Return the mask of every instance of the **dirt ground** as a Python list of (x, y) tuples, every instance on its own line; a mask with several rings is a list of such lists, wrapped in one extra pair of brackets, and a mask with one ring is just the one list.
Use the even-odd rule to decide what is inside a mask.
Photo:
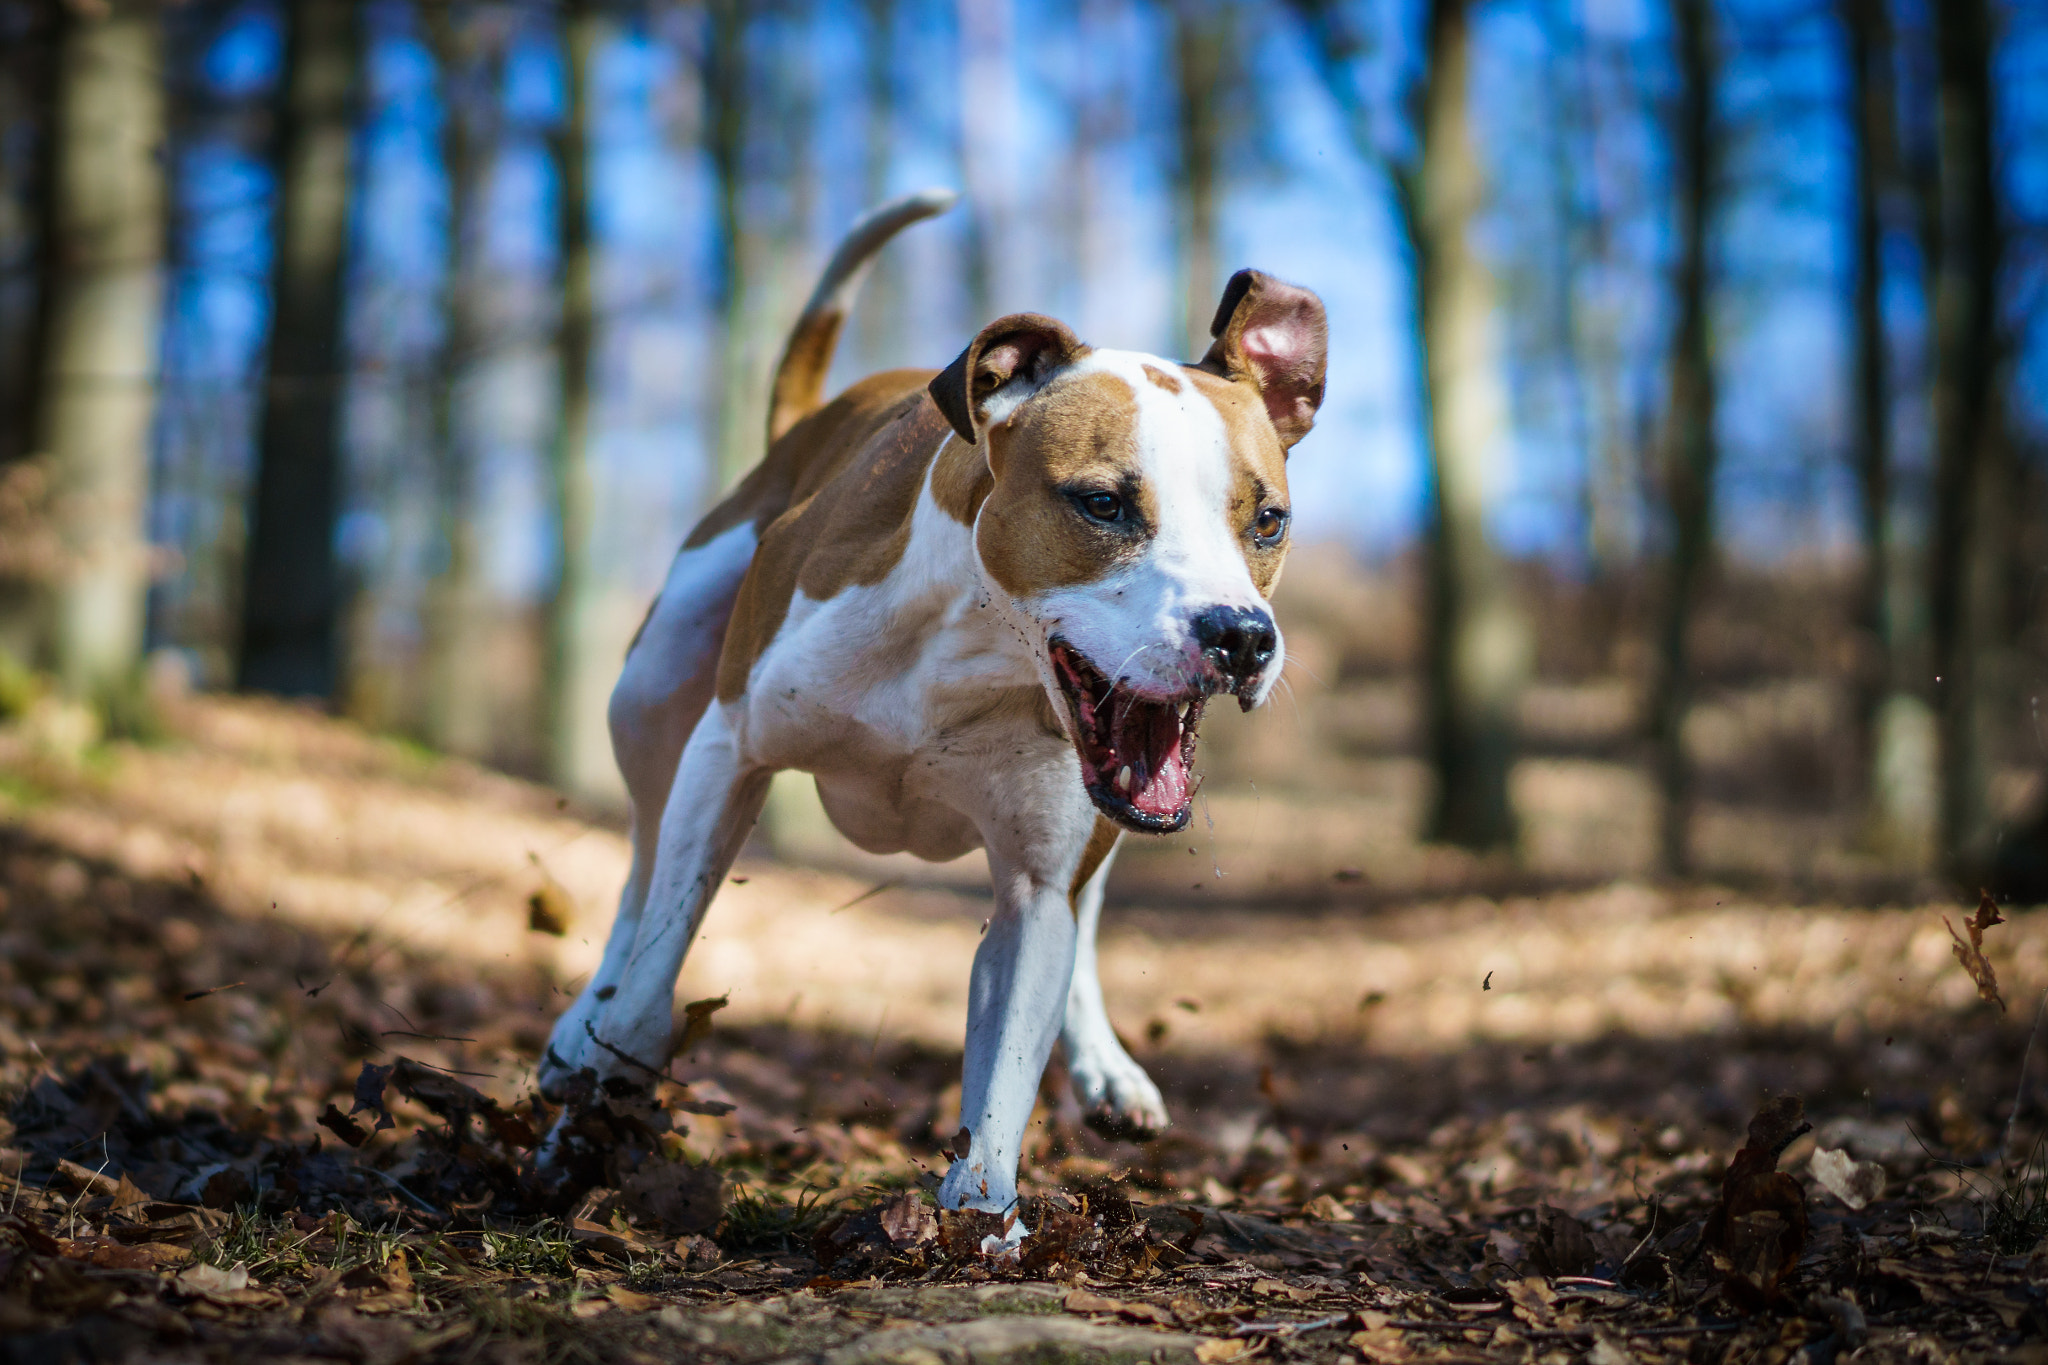
[(1108, 1142), (1083, 1127), (1054, 1066), (1027, 1151), (1022, 1258), (985, 1253), (989, 1219), (935, 1215), (928, 1195), (954, 1127), (966, 973), (986, 904), (963, 875), (844, 860), (838, 872), (744, 858), (685, 970), (679, 1002), (727, 1000), (672, 1064), (658, 1111), (590, 1095), (569, 1116), (611, 1150), (566, 1194), (531, 1180), (533, 1133), (555, 1118), (527, 1090), (544, 1030), (592, 962), (626, 863), (621, 831), (542, 790), (275, 705), (191, 701), (153, 745), (93, 745), (79, 718), (49, 707), (0, 732), (0, 1360), (972, 1360), (1546, 1361), (2048, 1360), (2048, 1061), (2028, 1041), (2048, 989), (2048, 913), (2006, 906), (1982, 944), (2009, 1010), (1984, 1000), (1952, 947), (1975, 906), (1790, 903), (1749, 890), (1583, 879), (1561, 892), (1448, 874), (1436, 889), (1363, 898), (1380, 865), (1348, 846), (1276, 853), (1293, 885), (1332, 888), (1264, 903), (1241, 828), (1146, 851), (1113, 901), (1102, 954), (1112, 1016), (1166, 1091), (1176, 1126), (1144, 1147)]

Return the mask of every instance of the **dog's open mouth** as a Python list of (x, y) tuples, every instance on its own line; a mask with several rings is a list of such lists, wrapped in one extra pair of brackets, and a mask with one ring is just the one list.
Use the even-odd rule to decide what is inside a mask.
[(1054, 672), (1069, 703), (1085, 788), (1098, 809), (1125, 827), (1144, 832), (1171, 833), (1188, 824), (1193, 793), (1192, 766), (1205, 698), (1200, 694), (1168, 699), (1147, 698), (1106, 677), (1064, 641), (1054, 640), (1049, 651)]

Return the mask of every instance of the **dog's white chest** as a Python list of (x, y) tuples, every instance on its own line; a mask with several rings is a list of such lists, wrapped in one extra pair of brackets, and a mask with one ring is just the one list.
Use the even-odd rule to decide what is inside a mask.
[(977, 606), (979, 591), (958, 582), (942, 592), (912, 593), (901, 582), (887, 582), (820, 602), (798, 600), (756, 669), (743, 708), (743, 747), (754, 761), (813, 774), (826, 812), (846, 838), (871, 853), (909, 852), (937, 862), (961, 856), (985, 842), (981, 824), (1005, 794), (1076, 783), (1070, 747), (1053, 723), (1028, 658), (1020, 658), (1001, 622)]

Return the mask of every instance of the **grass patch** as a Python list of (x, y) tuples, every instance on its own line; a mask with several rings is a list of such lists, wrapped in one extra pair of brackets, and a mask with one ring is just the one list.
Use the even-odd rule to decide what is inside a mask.
[(809, 1187), (799, 1190), (794, 1201), (777, 1192), (763, 1192), (746, 1185), (738, 1185), (715, 1235), (720, 1247), (735, 1255), (788, 1252), (807, 1249), (811, 1239), (836, 1211), (825, 1190)]
[(480, 1236), (484, 1263), (495, 1269), (536, 1278), (566, 1278), (574, 1275), (574, 1248), (561, 1224), (555, 1219), (542, 1219), (530, 1225), (513, 1229), (484, 1231)]
[(2001, 1255), (2024, 1255), (2048, 1236), (2048, 1135), (2037, 1139), (2022, 1161), (2006, 1168), (2000, 1181), (1979, 1197), (1985, 1238)]

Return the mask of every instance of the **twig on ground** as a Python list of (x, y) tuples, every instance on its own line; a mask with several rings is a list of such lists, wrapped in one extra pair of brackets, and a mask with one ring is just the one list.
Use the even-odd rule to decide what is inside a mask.
[(1347, 1312), (1316, 1319), (1292, 1322), (1253, 1323), (1241, 1324), (1232, 1330), (1231, 1337), (1242, 1337), (1267, 1334), (1285, 1336), (1341, 1325), (1350, 1318), (1351, 1314)]
[(384, 1181), (400, 1194), (423, 1211), (435, 1217), (443, 1217), (442, 1212), (407, 1188), (395, 1177), (379, 1169), (362, 1164), (358, 1168)]
[(2000, 1145), (2000, 1160), (2008, 1160), (2015, 1126), (2022, 1107), (2031, 1056), (2040, 1028), (2044, 1011), (2048, 1011), (2048, 989), (2044, 989), (2023, 1055), (2015, 1090), (2014, 1100)]

